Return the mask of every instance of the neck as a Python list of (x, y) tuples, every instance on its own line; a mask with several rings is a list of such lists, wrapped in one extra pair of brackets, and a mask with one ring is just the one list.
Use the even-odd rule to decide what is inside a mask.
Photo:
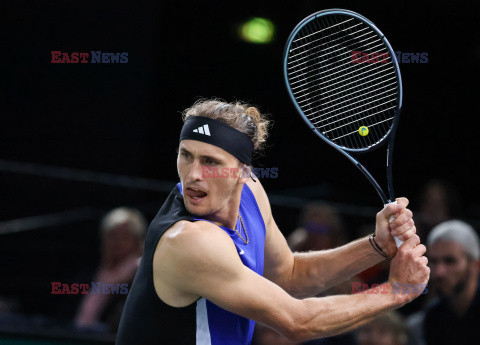
[(226, 206), (219, 211), (205, 218), (211, 221), (215, 224), (219, 226), (223, 226), (231, 229), (235, 229), (236, 224), (239, 213), (239, 209), (243, 184), (232, 194), (231, 199), (227, 202)]
[(464, 315), (468, 309), (472, 302), (475, 296), (477, 289), (478, 282), (477, 279), (469, 279), (464, 289), (450, 300), (450, 305), (455, 314), (460, 317)]

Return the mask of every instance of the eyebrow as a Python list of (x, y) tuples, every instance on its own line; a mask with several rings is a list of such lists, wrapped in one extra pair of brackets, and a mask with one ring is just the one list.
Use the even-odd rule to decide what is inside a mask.
[[(223, 158), (218, 156), (206, 155), (200, 155), (201, 158), (208, 158), (219, 161), (223, 161)], [(180, 150), (179, 151), (183, 153), (187, 153), (191, 155), (194, 155), (191, 152), (186, 149), (182, 147), (178, 149)]]

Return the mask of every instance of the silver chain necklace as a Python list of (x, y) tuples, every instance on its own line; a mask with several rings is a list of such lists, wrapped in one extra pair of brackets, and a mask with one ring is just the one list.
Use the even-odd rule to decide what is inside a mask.
[(246, 230), (245, 226), (243, 222), (243, 220), (240, 214), (238, 214), (238, 219), (240, 220), (241, 226), (242, 227), (244, 232), (246, 236), (246, 240), (242, 237), (241, 233), (238, 231), (236, 226), (235, 225), (235, 230), (237, 234), (242, 240), (245, 244), (247, 244), (249, 243), (249, 239), (248, 234)]

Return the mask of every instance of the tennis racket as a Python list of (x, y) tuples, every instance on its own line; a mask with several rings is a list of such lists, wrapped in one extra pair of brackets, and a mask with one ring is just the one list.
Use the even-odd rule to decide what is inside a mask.
[[(352, 11), (339, 9), (331, 9), (315, 13), (302, 20), (294, 29), (288, 39), (284, 53), (284, 76), (289, 95), (298, 112), (314, 133), (345, 156), (360, 169), (377, 191), (384, 205), (395, 202), (392, 174), (392, 162), (394, 139), (402, 104), (402, 86), (399, 68), (394, 51), (385, 37), (373, 23), (364, 17)], [(352, 154), (368, 152), (388, 141), (386, 162), (388, 193), (388, 197), (374, 178), (364, 166), (354, 158)], [(395, 239), (398, 248), (402, 242), (399, 238)]]

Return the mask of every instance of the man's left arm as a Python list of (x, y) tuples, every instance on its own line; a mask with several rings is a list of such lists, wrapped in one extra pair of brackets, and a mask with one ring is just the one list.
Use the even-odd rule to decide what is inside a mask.
[[(265, 222), (266, 230), (264, 276), (280, 286), (294, 297), (307, 297), (316, 295), (321, 292), (346, 280), (385, 259), (384, 257), (375, 251), (369, 242), (368, 238), (362, 238), (335, 249), (316, 251), (305, 253), (292, 253), (283, 235), (280, 231), (273, 218), (267, 196), (262, 186), (258, 183), (249, 185), (254, 193)], [(376, 242), (390, 258), (396, 254), (395, 242), (391, 234), (390, 227), (399, 235), (401, 240), (405, 240), (413, 235), (416, 231), (412, 218), (412, 212), (406, 208), (408, 200), (400, 197), (397, 204), (388, 205), (376, 215)], [(391, 215), (395, 218), (390, 225), (389, 221)]]

